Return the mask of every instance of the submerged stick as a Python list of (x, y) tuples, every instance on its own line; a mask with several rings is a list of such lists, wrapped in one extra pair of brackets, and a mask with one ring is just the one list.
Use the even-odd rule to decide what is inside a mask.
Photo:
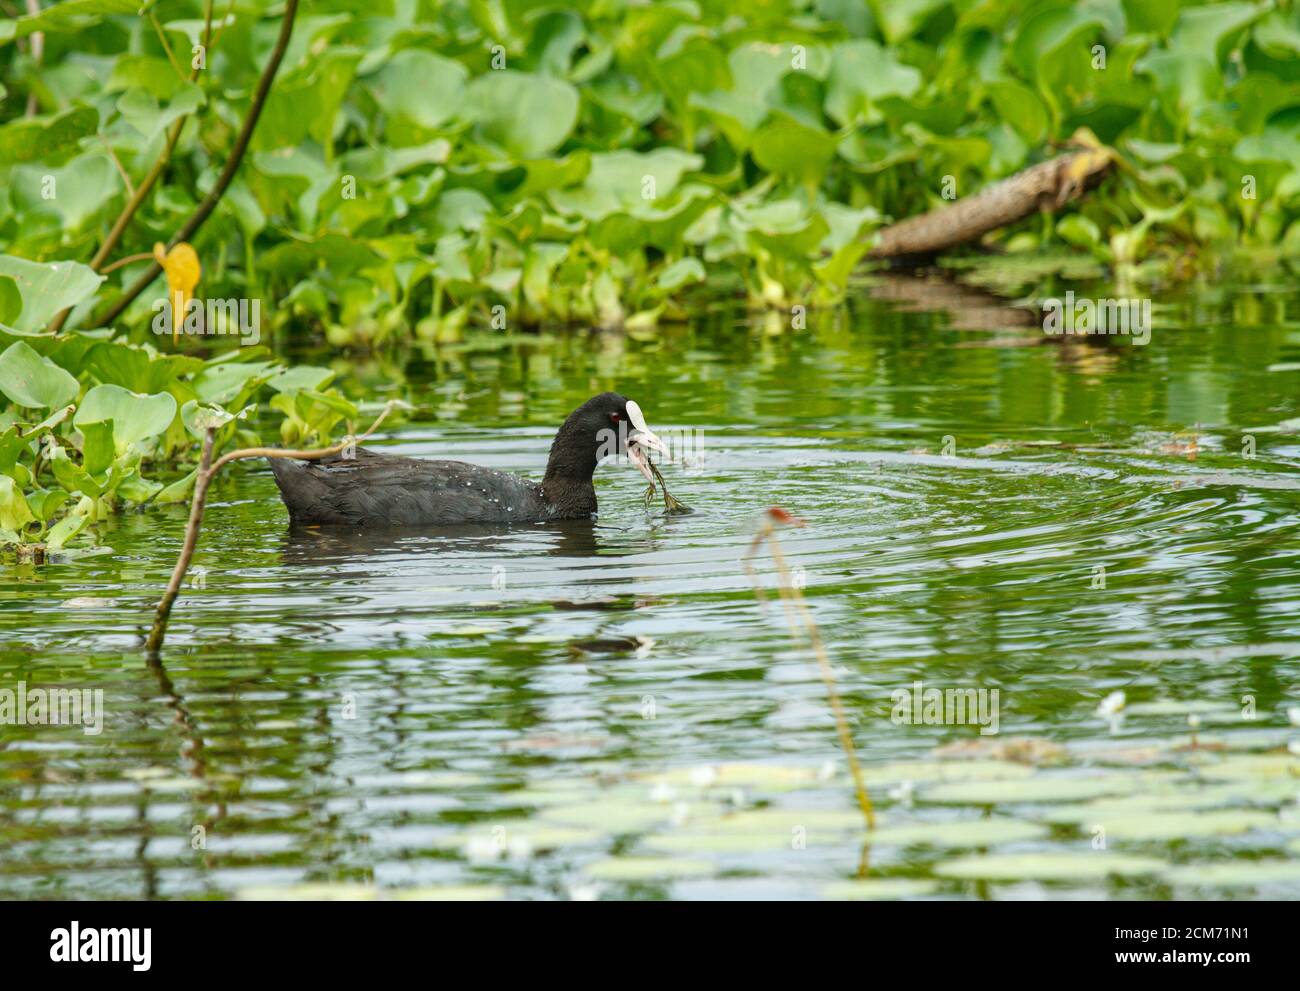
[(374, 433), (392, 409), (401, 404), (398, 400), (390, 400), (366, 432), (359, 437), (349, 437), (339, 444), (327, 448), (311, 450), (288, 450), (276, 448), (248, 448), (231, 451), (212, 463), (212, 450), (215, 433), (215, 427), (207, 427), (199, 467), (196, 473), (194, 493), (183, 546), (166, 589), (156, 608), (154, 621), (146, 645), (146, 652), (154, 657), (161, 647), (171, 609), (178, 595), (195, 550), (200, 532), (208, 488), (215, 475), (226, 465), (234, 461), (264, 457), (283, 457), (304, 460), (314, 460), (337, 454)]
[[(874, 810), (868, 794), (828, 654), (820, 637), (816, 623), (800, 590), (789, 581), (790, 572), (776, 537), (777, 526), (781, 524), (804, 526), (803, 522), (779, 507), (773, 505), (764, 515), (763, 521), (743, 562), (747, 572), (755, 578), (750, 560), (765, 541), (779, 573), (778, 590), (784, 603), (792, 635), (798, 640), (800, 632), (795, 622), (797, 616), (810, 643), (826, 688), (838, 735), (855, 787), (857, 801), (870, 831), (875, 828)], [(756, 582), (755, 591), (760, 601), (765, 601), (761, 588)]]
[(1038, 211), (1054, 211), (1098, 183), (1117, 159), (1111, 150), (1080, 138), (1078, 143), (1088, 145), (1082, 150), (1065, 154), (1029, 167), (972, 195), (957, 200), (951, 204), (896, 223), (880, 230), (877, 244), (868, 254), (868, 258), (881, 259), (932, 255), (978, 239), (986, 234), (1019, 221)]

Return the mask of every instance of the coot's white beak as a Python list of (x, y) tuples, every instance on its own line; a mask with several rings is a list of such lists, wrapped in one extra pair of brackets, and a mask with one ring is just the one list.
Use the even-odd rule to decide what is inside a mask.
[(670, 457), (669, 447), (649, 429), (639, 405), (634, 401), (629, 400), (625, 406), (632, 427), (627, 436), (627, 449), (629, 458), (638, 468), (647, 480), (653, 484), (655, 480), (648, 463), (647, 451), (652, 450), (660, 452), (666, 458)]

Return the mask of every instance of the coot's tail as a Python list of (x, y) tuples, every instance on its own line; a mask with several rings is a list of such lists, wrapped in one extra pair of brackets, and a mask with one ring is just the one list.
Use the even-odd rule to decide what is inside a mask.
[(308, 463), (284, 457), (269, 457), (269, 461), (283, 502), (289, 510), (291, 521), (297, 523), (311, 522), (323, 496), (327, 494), (328, 488), (323, 479), (319, 478)]

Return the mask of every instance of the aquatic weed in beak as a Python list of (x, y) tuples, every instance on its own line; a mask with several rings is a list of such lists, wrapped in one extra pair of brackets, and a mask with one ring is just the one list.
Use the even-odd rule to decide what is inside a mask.
[(669, 492), (662, 475), (654, 464), (650, 462), (647, 452), (651, 450), (660, 452), (666, 459), (671, 460), (670, 450), (666, 444), (650, 430), (640, 407), (634, 400), (628, 400), (626, 404), (627, 415), (633, 429), (628, 433), (627, 442), (628, 456), (646, 478), (649, 484), (644, 497), (647, 511), (656, 493), (656, 480), (663, 489), (665, 510), (666, 515), (679, 515), (693, 513), (692, 509), (674, 498)]

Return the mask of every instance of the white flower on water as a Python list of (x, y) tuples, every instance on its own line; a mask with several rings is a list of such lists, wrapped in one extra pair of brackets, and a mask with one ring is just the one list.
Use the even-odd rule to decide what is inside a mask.
[(1290, 706), (1286, 711), (1289, 723), (1293, 726), (1300, 727), (1300, 706)]
[(818, 779), (823, 782), (832, 780), (836, 776), (837, 770), (835, 761), (827, 759), (821, 766), (818, 772)]
[(1300, 740), (1293, 740), (1288, 743), (1287, 749), (1293, 756), (1300, 756)]
[(890, 789), (888, 793), (890, 799), (901, 804), (906, 807), (911, 807), (913, 803), (914, 787), (912, 780), (904, 780), (896, 786)]
[(692, 769), (690, 776), (691, 783), (701, 789), (706, 788), (713, 784), (717, 779), (718, 775), (716, 769), (710, 765), (706, 765)]
[(658, 804), (665, 804), (673, 801), (676, 797), (676, 789), (666, 782), (660, 781), (654, 787), (651, 791), (650, 797), (652, 801)]
[(1201, 725), (1201, 717), (1194, 713), (1190, 713), (1187, 718), (1188, 725), (1192, 731), (1198, 730)]
[(1126, 704), (1126, 696), (1123, 690), (1110, 693), (1098, 704), (1097, 715), (1110, 724), (1110, 732), (1116, 733), (1122, 720), (1122, 712)]
[(1126, 707), (1126, 694), (1121, 690), (1110, 693), (1098, 704), (1097, 714), (1104, 719), (1109, 719)]
[(473, 863), (486, 863), (494, 861), (500, 858), (503, 852), (503, 847), (495, 836), (489, 835), (477, 835), (469, 838), (465, 843), (465, 857)]
[(590, 902), (599, 900), (600, 890), (596, 885), (571, 885), (568, 890), (570, 900), (575, 901)]
[(678, 802), (674, 805), (671, 820), (671, 824), (676, 827), (684, 826), (689, 819), (690, 813), (689, 805), (685, 802)]

